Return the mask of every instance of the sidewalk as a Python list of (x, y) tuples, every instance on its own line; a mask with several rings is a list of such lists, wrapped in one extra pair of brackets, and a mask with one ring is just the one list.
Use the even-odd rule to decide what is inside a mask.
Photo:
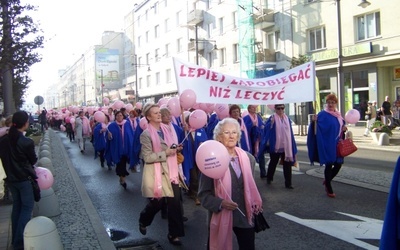
[[(48, 131), (51, 143), (53, 164), (56, 171), (65, 171), (62, 173), (57, 173), (56, 178), (58, 192), (62, 189), (64, 194), (67, 193), (66, 197), (59, 196), (60, 202), (63, 198), (62, 208), (67, 210), (63, 212), (59, 217), (52, 218), (56, 223), (59, 234), (68, 235), (67, 243), (63, 242), (65, 249), (112, 249), (112, 241), (104, 233), (100, 219), (91, 202), (84, 188), (69, 159), (57, 134), (53, 130)], [(345, 183), (388, 193), (392, 175), (378, 171), (370, 171), (343, 166), (335, 181)], [(353, 134), (353, 139), (358, 148), (372, 149), (386, 151), (400, 152), (400, 130), (393, 130), (393, 135), (390, 140), (390, 145), (386, 146), (379, 146), (373, 142), (372, 138), (363, 136), (365, 128), (361, 126), (352, 126), (348, 128)], [(10, 217), (12, 205), (0, 201), (0, 249), (9, 249), (11, 237), (10, 232)], [(299, 135), (300, 126), (294, 125), (293, 128), (295, 135), (296, 142), (302, 144), (306, 143), (307, 136), (304, 134), (307, 130), (303, 128), (303, 135)], [(323, 168), (317, 167), (306, 172), (309, 175), (315, 176), (319, 178), (323, 178)], [(77, 226), (80, 229), (78, 237), (76, 233)], [(81, 224), (71, 227), (72, 219), (75, 224)], [(57, 180), (62, 177), (67, 180), (61, 181)], [(76, 218), (80, 219), (76, 223)], [(77, 188), (71, 188), (71, 185)], [(71, 199), (70, 203), (67, 199)]]

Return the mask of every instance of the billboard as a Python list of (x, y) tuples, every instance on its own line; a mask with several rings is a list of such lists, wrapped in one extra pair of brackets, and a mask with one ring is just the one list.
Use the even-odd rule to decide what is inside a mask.
[(119, 79), (119, 49), (114, 49), (102, 48), (96, 50), (96, 75), (97, 79), (101, 79), (101, 76), (103, 76), (103, 81), (106, 86), (108, 82), (118, 81)]

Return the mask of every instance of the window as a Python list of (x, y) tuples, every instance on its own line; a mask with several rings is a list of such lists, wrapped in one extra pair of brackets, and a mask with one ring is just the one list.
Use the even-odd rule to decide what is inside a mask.
[(155, 34), (155, 38), (159, 38), (160, 34), (159, 27), (159, 25), (156, 25), (154, 29)]
[(182, 52), (183, 48), (182, 38), (178, 38), (177, 41), (177, 52)]
[(160, 72), (156, 72), (155, 76), (156, 80), (155, 78), (156, 81), (155, 84), (158, 85), (160, 85)]
[(239, 62), (239, 45), (237, 44), (233, 44), (233, 62), (235, 63)]
[(180, 27), (178, 26), (180, 26), (181, 19), (184, 20), (181, 18), (182, 12), (183, 11), (180, 11), (176, 13), (176, 26)]
[(271, 50), (279, 50), (279, 40), (280, 32), (278, 31), (274, 32), (272, 32), (267, 34), (266, 37), (266, 47)]
[(164, 20), (166, 21), (164, 23), (165, 29), (165, 33), (169, 32), (171, 28), (170, 25), (170, 19), (168, 18)]
[(154, 11), (155, 16), (157, 13), (158, 15), (158, 2), (157, 2), (153, 5)]
[(146, 10), (145, 13), (145, 20), (148, 21), (148, 10)]
[(138, 14), (137, 23), (137, 27), (140, 27), (140, 22), (141, 24), (140, 20), (141, 21), (140, 17)]
[(139, 78), (139, 86), (138, 84), (139, 89), (143, 89), (142, 88), (143, 79), (141, 78)]
[(208, 35), (207, 33), (208, 37), (212, 37), (213, 32), (215, 27), (215, 25), (212, 21), (212, 23), (209, 23), (208, 26), (208, 31), (207, 29)]
[(373, 38), (381, 35), (380, 18), (380, 12), (374, 12), (376, 13), (372, 13), (357, 17), (357, 39), (358, 41)]
[(233, 23), (233, 27), (235, 30), (238, 26), (238, 15), (237, 11), (235, 11), (232, 13)]
[(150, 60), (150, 53), (147, 53), (146, 56), (146, 64), (149, 64)]
[(359, 71), (353, 72), (353, 80), (352, 78), (353, 84), (353, 88), (362, 88), (367, 87), (368, 89), (368, 70), (362, 70), (364, 71)]
[(138, 36), (137, 41), (138, 48), (139, 47), (141, 47), (141, 36)]
[(207, 54), (208, 68), (212, 68), (213, 66), (213, 52), (210, 52)]
[(221, 66), (226, 65), (226, 48), (221, 48), (220, 50), (219, 48), (220, 58), (220, 64)]
[(137, 61), (137, 64), (140, 65), (142, 64), (142, 57), (139, 57)]
[(147, 77), (146, 81), (147, 79), (147, 85), (145, 86), (150, 87), (151, 85), (151, 76), (149, 75), (147, 75), (146, 79)]
[(167, 7), (168, 5), (168, 1), (166, 0), (164, 0), (164, 6)]
[(167, 83), (171, 83), (171, 69), (167, 69), (166, 72), (166, 81)]
[(319, 50), (325, 48), (326, 48), (325, 28), (325, 27), (320, 27), (313, 29), (309, 30), (309, 50), (312, 51)]
[(167, 58), (170, 57), (170, 44), (166, 44), (165, 47), (165, 55)]
[(149, 31), (146, 31), (145, 35), (146, 39), (146, 43), (150, 42), (149, 41)]
[(220, 18), (219, 19), (219, 31), (220, 35), (223, 35), (224, 31), (224, 18), (222, 17)]
[(155, 60), (156, 62), (160, 61), (160, 55), (161, 57), (160, 53), (160, 49), (158, 47), (155, 51)]

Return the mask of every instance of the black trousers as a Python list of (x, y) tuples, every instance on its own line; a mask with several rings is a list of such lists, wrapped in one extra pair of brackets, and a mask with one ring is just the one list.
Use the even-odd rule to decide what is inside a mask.
[(139, 219), (140, 224), (145, 227), (150, 226), (155, 216), (161, 209), (163, 205), (165, 199), (167, 203), (168, 225), (168, 230), (169, 234), (172, 238), (184, 236), (184, 227), (182, 213), (181, 199), (181, 195), (180, 188), (178, 184), (171, 184), (173, 189), (174, 197), (167, 197), (159, 199), (154, 198), (150, 198), (148, 203), (145, 208), (141, 211)]
[(122, 156), (119, 163), (117, 164), (116, 165), (116, 174), (119, 176), (124, 177), (129, 175), (129, 173), (126, 168), (126, 165), (128, 160), (127, 156)]
[[(268, 180), (272, 181), (274, 176), (275, 171), (278, 163), (281, 158), (285, 159), (285, 155), (283, 151), (282, 153), (270, 153), (270, 161), (268, 167), (267, 176), (267, 180)], [(292, 163), (287, 161), (283, 161), (283, 172), (285, 180), (285, 186), (289, 188), (292, 184)]]
[(197, 196), (199, 185), (200, 171), (196, 164), (194, 165), (192, 169), (190, 171), (189, 191), (189, 195), (194, 198), (197, 198)]
[(328, 190), (329, 193), (333, 193), (333, 188), (332, 190), (331, 182), (338, 173), (340, 171), (342, 164), (336, 163), (332, 164), (326, 164), (325, 167), (324, 175), (325, 177), (325, 185)]
[[(236, 236), (239, 247), (239, 250), (255, 250), (255, 233), (254, 228), (245, 228), (233, 227), (233, 230)], [(207, 249), (210, 249), (209, 245), (210, 241), (209, 243), (210, 238), (208, 237)]]

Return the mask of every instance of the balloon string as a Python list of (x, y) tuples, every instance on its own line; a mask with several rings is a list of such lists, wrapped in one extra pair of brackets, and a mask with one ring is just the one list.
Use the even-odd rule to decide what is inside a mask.
[[(229, 197), (230, 201), (232, 201), (233, 203), (233, 201), (228, 193), (225, 188), (223, 184), (222, 183), (221, 179), (219, 179), (220, 184), (223, 188), (227, 196)], [(244, 213), (243, 213), (239, 207), (235, 208), (245, 217), (246, 217)]]
[(191, 128), (185, 137), (180, 144), (183, 144), (184, 140), (185, 141), (192, 131), (195, 131), (193, 130)]

